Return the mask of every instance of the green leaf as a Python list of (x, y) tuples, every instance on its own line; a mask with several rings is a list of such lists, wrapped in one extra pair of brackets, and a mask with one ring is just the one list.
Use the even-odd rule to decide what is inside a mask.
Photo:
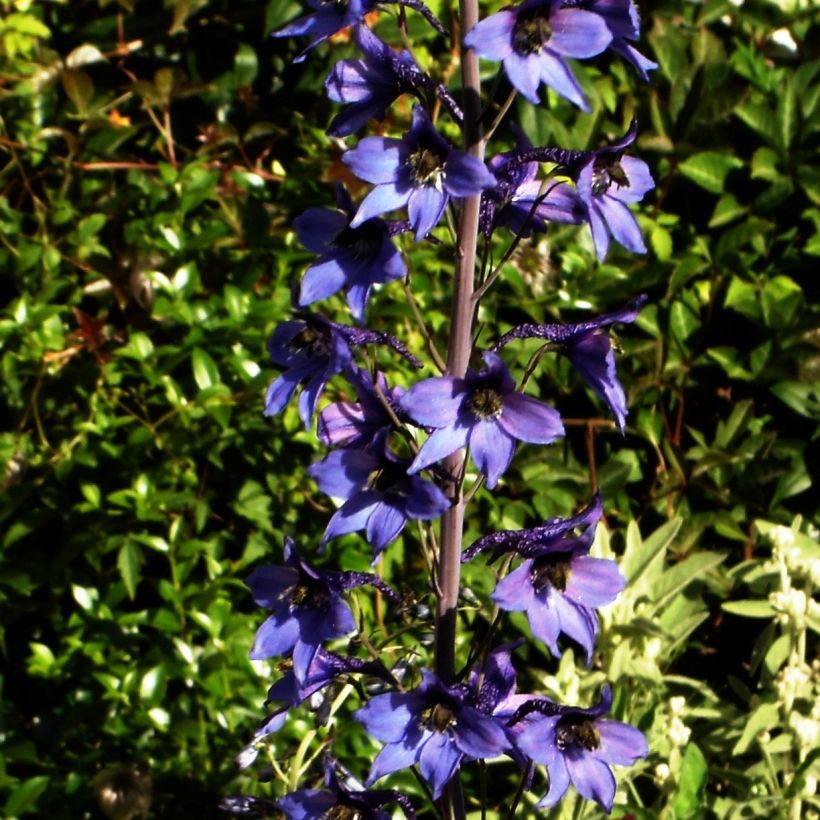
[(209, 354), (200, 348), (195, 348), (192, 353), (192, 363), (194, 378), (201, 391), (220, 383), (219, 371), (216, 364)]
[(658, 608), (695, 581), (703, 581), (710, 570), (722, 563), (726, 558), (726, 554), (722, 553), (706, 551), (698, 551), (666, 571), (650, 590), (650, 598)]
[(89, 106), (94, 93), (94, 85), (90, 76), (83, 69), (67, 69), (62, 72), (61, 81), (66, 94), (74, 105), (79, 114), (83, 115), (88, 112)]
[(730, 223), (745, 216), (748, 210), (747, 206), (740, 204), (732, 194), (725, 194), (718, 200), (708, 225), (709, 228), (716, 228)]
[(630, 522), (627, 533), (627, 548), (621, 563), (621, 569), (629, 584), (633, 584), (638, 581), (649, 566), (658, 555), (664, 552), (674, 539), (683, 523), (683, 518), (675, 517), (657, 530), (646, 540), (642, 542), (637, 525), (634, 521)]
[(779, 93), (778, 102), (778, 122), (780, 126), (780, 145), (784, 152), (789, 150), (796, 135), (798, 124), (798, 107), (794, 83), (790, 73), (787, 73)]
[(685, 749), (681, 766), (678, 783), (678, 791), (671, 803), (676, 820), (686, 820), (694, 815), (705, 806), (705, 790), (707, 781), (708, 769), (707, 761), (698, 747), (693, 743), (689, 743)]
[(140, 579), (140, 569), (142, 561), (142, 552), (138, 545), (132, 541), (128, 540), (120, 549), (118, 554), (117, 565), (121, 576), (130, 599), (133, 600), (136, 595), (136, 589)]
[(41, 775), (25, 780), (13, 790), (6, 802), (4, 811), (5, 817), (12, 818), (36, 809), (37, 798), (44, 792), (50, 781), (49, 776)]
[(712, 151), (703, 151), (690, 157), (679, 166), (680, 172), (704, 189), (715, 194), (722, 194), (726, 177), (732, 170), (743, 166), (743, 161), (730, 154), (725, 154)]
[(768, 601), (764, 600), (740, 600), (738, 601), (731, 601), (722, 603), (721, 607), (723, 610), (732, 614), (750, 618), (775, 618), (776, 612)]
[(739, 739), (732, 750), (732, 754), (736, 755), (745, 753), (760, 733), (772, 729), (780, 723), (780, 708), (777, 703), (765, 702), (759, 705), (751, 714)]

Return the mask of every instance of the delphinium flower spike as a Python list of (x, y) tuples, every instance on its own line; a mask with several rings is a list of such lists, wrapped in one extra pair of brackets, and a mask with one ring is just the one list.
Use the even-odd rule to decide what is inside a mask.
[(632, 725), (602, 717), (611, 710), (612, 700), (610, 686), (603, 687), (600, 704), (587, 709), (576, 707), (560, 707), (556, 713), (554, 704), (547, 700), (548, 709), (519, 735), (516, 742), (519, 750), (536, 762), (546, 765), (549, 775), (549, 791), (536, 805), (540, 808), (552, 808), (564, 796), (570, 782), (584, 798), (596, 801), (608, 812), (612, 809), (616, 786), (610, 765), (631, 765), (649, 753), (644, 735)]
[(558, 412), (542, 402), (516, 391), (514, 381), (502, 361), (494, 352), (484, 352), (484, 358), (487, 368), (478, 372), (469, 370), (464, 379), (447, 376), (427, 379), (414, 385), (400, 400), (400, 405), (412, 420), (434, 430), (413, 461), (409, 472), (416, 473), (468, 444), (473, 460), (481, 473), (486, 476), (488, 488), (493, 488), (510, 463), (517, 440), (538, 444), (550, 444), (565, 432)]
[(285, 566), (262, 566), (255, 569), (246, 580), (256, 604), (270, 610), (271, 614), (257, 631), (250, 654), (251, 659), (262, 660), (292, 652), (293, 673), (297, 682), (302, 683), (306, 681), (310, 666), (321, 644), (328, 640), (346, 635), (355, 630), (353, 615), (342, 597), (349, 590), (362, 585), (373, 585), (389, 598), (396, 600), (397, 594), (379, 578), (369, 573), (342, 571), (325, 572), (314, 568), (301, 558), (292, 539), (286, 537), (284, 545)]
[(499, 721), (481, 712), (468, 702), (469, 688), (463, 685), (446, 686), (432, 673), (424, 669), (422, 683), (412, 691), (379, 695), (371, 699), (366, 706), (356, 712), (355, 717), (363, 724), (370, 735), (386, 744), (374, 761), (367, 781), (368, 785), (388, 774), (418, 763), (423, 777), (430, 784), (435, 800), (440, 797), (446, 785), (456, 773), (463, 759), (467, 760), (493, 758), (507, 750), (511, 744)]
[(356, 209), (346, 190), (340, 184), (337, 188), (337, 209), (311, 208), (295, 219), (294, 226), (302, 245), (321, 256), (307, 271), (301, 285), (299, 305), (304, 307), (332, 295), (342, 288), (347, 288), (347, 300), (351, 313), (357, 321), (363, 322), (366, 305), (373, 285), (405, 277), (406, 269), (402, 256), (391, 240), (390, 224), (376, 217), (353, 229), (350, 224)]
[(413, 820), (415, 814), (411, 802), (406, 796), (395, 790), (369, 790), (349, 788), (340, 781), (334, 761), (328, 758), (325, 765), (325, 789), (302, 789), (287, 795), (278, 801), (278, 807), (284, 812), (288, 820), (316, 820), (321, 817), (330, 820), (391, 820), (393, 813), (381, 809), (387, 804), (394, 803), (399, 805), (407, 819)]
[(472, 196), (496, 185), (495, 177), (480, 160), (452, 147), (434, 128), (425, 109), (417, 104), (413, 110), (411, 130), (401, 139), (369, 136), (341, 157), (358, 177), (377, 186), (364, 198), (351, 225), (355, 227), (380, 214), (407, 206), (409, 220), (417, 240), (424, 238), (438, 223), (450, 198)]
[[(614, 561), (592, 557), (588, 555), (594, 537), (595, 525), (602, 513), (602, 501), (599, 494), (586, 509), (570, 519), (555, 519), (542, 526), (518, 531), (501, 531), (478, 539), (462, 556), (462, 561), (469, 561), (481, 551), (492, 549), (494, 559), (506, 553), (514, 553), (524, 559), (521, 564), (499, 582), (491, 597), (504, 611), (525, 611), (534, 635), (545, 643), (556, 657), (562, 655), (558, 640), (562, 633), (575, 641), (584, 649), (588, 665), (591, 660), (598, 628), (596, 609), (612, 602), (624, 587), (625, 581)], [(582, 527), (584, 532), (576, 536), (574, 530)]]
[(602, 53), (612, 40), (612, 34), (601, 17), (583, 9), (572, 7), (566, 8), (560, 0), (527, 0), (517, 6), (505, 8), (481, 21), (468, 32), (464, 44), (486, 59), (503, 61), (504, 69), (513, 87), (532, 103), (539, 104), (538, 87), (543, 82), (586, 112), (590, 110), (586, 97), (566, 61), (565, 57), (586, 58)]
[(539, 338), (554, 344), (559, 351), (567, 356), (589, 385), (607, 403), (616, 419), (619, 428), (623, 433), (627, 415), (626, 396), (617, 377), (614, 355), (607, 327), (613, 324), (634, 322), (647, 299), (643, 294), (633, 298), (620, 310), (599, 316), (589, 321), (571, 324), (523, 324), (515, 327), (502, 336), (492, 349), (499, 350), (514, 339)]

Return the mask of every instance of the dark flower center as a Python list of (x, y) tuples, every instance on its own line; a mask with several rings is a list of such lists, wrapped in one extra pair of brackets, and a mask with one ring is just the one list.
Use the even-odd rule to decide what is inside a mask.
[(437, 152), (430, 148), (421, 148), (410, 156), (409, 162), (413, 179), (420, 184), (436, 184), (441, 174), (444, 164), (444, 158)]
[(600, 746), (600, 735), (593, 722), (586, 720), (579, 722), (565, 720), (558, 723), (556, 730), (556, 744), (559, 750), (564, 751), (582, 748), (588, 751), (593, 751)]
[(442, 704), (435, 704), (426, 708), (422, 713), (422, 724), (426, 727), (440, 733), (445, 731), (456, 722), (454, 713), (446, 706)]
[(300, 572), (300, 580), (282, 594), (288, 600), (288, 607), (291, 611), (296, 608), (305, 605), (318, 609), (325, 609), (330, 601), (329, 590), (325, 584), (317, 581), (304, 573)]
[(593, 170), (591, 186), (593, 196), (600, 196), (606, 193), (613, 182), (620, 187), (629, 187), (629, 180), (619, 160), (618, 159), (607, 162), (597, 161)]
[(476, 417), (481, 420), (485, 420), (497, 418), (501, 415), (503, 406), (502, 395), (495, 389), (488, 387), (482, 387), (473, 391), (468, 400), (468, 404), (469, 408)]
[(342, 13), (346, 12), (348, 8), (349, 4), (349, 0), (322, 0), (322, 6), (326, 8), (328, 7), (332, 7), (334, 11)]
[(347, 251), (355, 261), (362, 261), (376, 256), (381, 247), (383, 240), (383, 233), (380, 229), (379, 224), (370, 220), (357, 228), (345, 228), (335, 238), (332, 244), (337, 248)]
[(531, 580), (536, 591), (540, 592), (550, 586), (562, 592), (566, 589), (567, 583), (571, 574), (571, 568), (567, 556), (557, 556), (553, 555), (539, 558), (534, 561), (531, 570)]
[(384, 493), (391, 490), (398, 491), (401, 489), (401, 485), (407, 481), (407, 476), (406, 469), (400, 464), (390, 461), (386, 461), (369, 474), (367, 479), (366, 488), (377, 492)]
[(357, 808), (345, 805), (337, 804), (329, 809), (321, 815), (322, 820), (363, 820), (364, 814)]
[(327, 357), (330, 352), (330, 347), (328, 335), (320, 332), (308, 326), (294, 336), (288, 345), (289, 349), (295, 353), (302, 353), (312, 358)]
[(536, 54), (540, 52), (551, 36), (551, 29), (546, 19), (541, 16), (519, 16), (513, 30), (513, 48), (516, 53), (523, 55)]

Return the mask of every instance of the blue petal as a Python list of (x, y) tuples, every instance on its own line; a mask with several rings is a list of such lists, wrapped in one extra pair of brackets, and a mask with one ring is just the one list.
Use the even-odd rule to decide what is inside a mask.
[(614, 561), (586, 556), (580, 556), (572, 559), (570, 566), (570, 574), (564, 590), (565, 596), (571, 600), (588, 607), (597, 608), (612, 603), (624, 587), (626, 582)]
[(532, 606), (538, 605), (534, 599), (534, 591), (531, 580), (532, 560), (524, 560), (518, 568), (507, 575), (498, 583), (491, 597), (498, 606), (506, 611), (523, 611)]
[(323, 817), (327, 811), (337, 804), (337, 798), (335, 794), (326, 790), (304, 789), (286, 795), (279, 800), (277, 805), (287, 816), (288, 820), (312, 820), (312, 818)]
[(367, 541), (374, 547), (374, 556), (378, 556), (400, 533), (406, 524), (407, 518), (404, 512), (389, 504), (382, 502), (375, 505), (373, 512), (367, 523)]
[(495, 177), (482, 161), (459, 150), (453, 150), (444, 167), (443, 180), (444, 188), (451, 196), (464, 198), (477, 194), (484, 190), (496, 187), (497, 181)]
[(310, 466), (308, 472), (317, 482), (321, 491), (332, 497), (337, 498), (347, 499), (360, 492), (361, 488), (365, 485), (371, 472), (378, 467), (378, 459), (370, 453), (362, 450), (338, 450), (330, 453), (325, 459)]
[(390, 743), (383, 747), (373, 762), (367, 781), (368, 786), (387, 774), (410, 767), (418, 761), (422, 748), (419, 744), (420, 739), (416, 737), (416, 742), (408, 744), (401, 741)]
[(560, 415), (555, 409), (535, 399), (520, 393), (515, 392), (506, 394), (503, 398), (502, 413), (498, 420), (499, 426), (514, 439), (536, 444), (548, 444), (564, 434), (564, 429)]
[(360, 205), (356, 215), (351, 223), (351, 227), (358, 227), (367, 220), (388, 212), (404, 207), (407, 203), (413, 190), (412, 188), (394, 183), (379, 184), (367, 195)]
[(597, 758), (609, 764), (625, 765), (632, 765), (636, 759), (644, 757), (648, 754), (648, 747), (646, 739), (642, 732), (630, 725), (619, 721), (604, 719), (599, 719), (594, 722), (600, 738), (600, 745), (591, 754)]
[(539, 61), (540, 75), (544, 83), (575, 104), (583, 111), (588, 113), (591, 109), (577, 81), (569, 67), (559, 55), (545, 50), (541, 52)]
[(567, 756), (565, 760), (570, 778), (577, 791), (584, 797), (596, 801), (608, 812), (611, 810), (616, 790), (616, 784), (613, 774), (607, 765), (588, 754), (583, 754), (577, 757)]
[(516, 13), (511, 10), (503, 10), (482, 20), (473, 27), (464, 38), (464, 45), (468, 48), (473, 49), (481, 56), (491, 60), (503, 60), (512, 53), (512, 36), (517, 17)]
[(642, 160), (632, 157), (622, 157), (620, 161), (621, 167), (629, 182), (628, 186), (621, 186), (614, 182), (609, 187), (607, 195), (618, 200), (629, 203), (635, 203), (641, 201), (646, 193), (654, 189), (655, 185), (647, 164)]
[(438, 487), (433, 483), (414, 476), (409, 478), (410, 492), (406, 505), (406, 512), (409, 517), (415, 519), (428, 520), (436, 518), (443, 514), (451, 505), (450, 501)]
[(355, 175), (361, 179), (376, 184), (395, 182), (398, 177), (399, 170), (407, 159), (408, 151), (405, 145), (400, 140), (381, 137), (368, 137), (361, 140), (356, 147), (344, 153), (341, 160), (349, 166)]
[(560, 625), (561, 632), (575, 641), (584, 649), (587, 665), (589, 665), (594, 650), (598, 624), (597, 616), (593, 610), (573, 602), (556, 590), (550, 597), (552, 603)]
[(549, 778), (549, 789), (547, 793), (536, 805), (537, 808), (552, 808), (558, 803), (567, 791), (569, 784), (569, 774), (566, 763), (563, 755), (557, 755), (553, 761), (552, 765), (548, 766)]
[(548, 48), (561, 55), (578, 58), (587, 58), (602, 53), (612, 40), (612, 34), (602, 18), (593, 12), (577, 9), (564, 9), (550, 14), (549, 23), (552, 33), (548, 43)]
[(600, 211), (615, 239), (622, 245), (634, 253), (646, 253), (646, 247), (636, 219), (626, 204), (609, 195), (604, 195), (598, 199), (597, 204)]
[(455, 423), (465, 394), (465, 380), (452, 377), (437, 377), (423, 380), (414, 385), (400, 400), (400, 406), (410, 417), (419, 424), (430, 427), (444, 427)]
[(441, 218), (448, 199), (447, 195), (439, 187), (432, 185), (422, 185), (412, 190), (408, 200), (408, 217), (415, 234), (416, 241), (420, 241), (437, 225)]
[(518, 748), (528, 757), (538, 763), (550, 765), (550, 770), (562, 756), (557, 748), (556, 739), (556, 729), (560, 716), (556, 715), (541, 718), (532, 723), (518, 736), (517, 741)]
[(471, 430), (469, 436), (470, 455), (481, 473), (485, 475), (487, 487), (492, 490), (511, 462), (515, 447), (514, 441), (500, 426), (495, 420), (477, 421)]
[(422, 748), (419, 762), (422, 775), (431, 786), (434, 800), (441, 796), (444, 788), (457, 771), (462, 755), (449, 735), (442, 733), (434, 732)]
[(501, 726), (493, 719), (473, 708), (464, 706), (459, 710), (457, 723), (454, 733), (455, 741), (459, 749), (465, 754), (474, 759), (483, 759), (496, 757), (509, 747), (509, 742), (506, 734)]
[(535, 54), (525, 55), (513, 53), (504, 59), (504, 67), (512, 86), (529, 101), (535, 105), (539, 105), (538, 90), (541, 81), (540, 56)]
[(264, 404), (264, 415), (273, 416), (281, 412), (291, 399), (299, 383), (306, 373), (313, 372), (313, 367), (305, 369), (296, 369), (287, 371), (278, 377), (267, 389)]
[(602, 398), (606, 401), (617, 421), (619, 428), (623, 431), (627, 414), (626, 398), (622, 387), (617, 378), (616, 368), (609, 335), (604, 330), (598, 330), (586, 334), (570, 345), (566, 352), (573, 365), (581, 374), (589, 386)]
[(431, 435), (423, 445), (408, 469), (408, 473), (413, 474), (418, 472), (428, 466), (439, 461), (459, 449), (465, 446), (471, 428), (459, 425), (452, 425), (435, 431)]
[(344, 286), (346, 281), (346, 275), (336, 259), (330, 258), (313, 265), (307, 270), (301, 285), (299, 301), (299, 306), (304, 307), (334, 294)]
[(362, 708), (356, 711), (354, 716), (372, 737), (387, 743), (396, 743), (406, 738), (420, 720), (426, 699), (413, 693), (389, 693), (375, 696)]
[(318, 254), (324, 254), (335, 237), (348, 226), (348, 217), (339, 211), (323, 208), (313, 207), (299, 215), (293, 222), (293, 226), (297, 233), (300, 242), (309, 250)]
[(291, 567), (267, 565), (255, 568), (244, 581), (250, 590), (256, 604), (269, 609), (273, 609), (282, 606), (282, 599), (286, 591), (296, 585), (299, 579), (298, 571)]
[(545, 643), (555, 657), (560, 657), (562, 653), (557, 641), (561, 631), (561, 624), (555, 604), (555, 600), (559, 594), (550, 588), (546, 593), (535, 594), (527, 610), (528, 619), (534, 636)]
[(299, 633), (299, 623), (289, 612), (272, 614), (257, 630), (249, 656), (253, 660), (260, 660), (281, 655), (289, 651), (296, 643)]

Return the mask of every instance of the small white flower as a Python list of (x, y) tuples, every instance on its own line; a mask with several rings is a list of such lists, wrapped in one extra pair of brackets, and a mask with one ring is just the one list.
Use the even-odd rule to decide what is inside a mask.
[(673, 717), (669, 722), (668, 731), (669, 740), (677, 747), (684, 747), (688, 742), (692, 731), (685, 725), (681, 719), (677, 717)]
[(773, 42), (792, 52), (797, 52), (797, 45), (789, 30), (785, 28), (780, 28), (772, 33), (771, 38)]

